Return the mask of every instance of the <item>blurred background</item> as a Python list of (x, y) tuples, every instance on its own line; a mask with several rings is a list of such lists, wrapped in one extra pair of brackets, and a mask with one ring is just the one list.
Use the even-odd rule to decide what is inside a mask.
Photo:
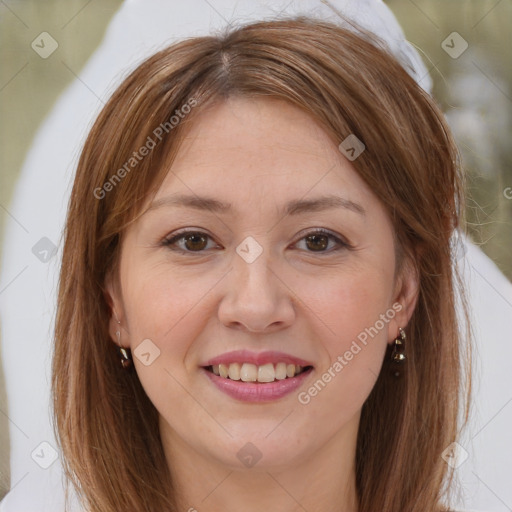
[(408, 40), (420, 50), (434, 82), (433, 94), (446, 114), (461, 152), (466, 171), (469, 196), (467, 211), (468, 231), (471, 237), (496, 264), (507, 277), (512, 281), (512, 47), (512, 2), (508, 0), (390, 0), (385, 3), (390, 7), (401, 24)]
[[(507, 277), (512, 280), (512, 120), (512, 2), (508, 0), (388, 0), (387, 3), (401, 23), (407, 38), (419, 49), (434, 81), (434, 95), (445, 112), (459, 146), (467, 173), (467, 182), (469, 197), (467, 208), (468, 231), (471, 237), (496, 264)], [(14, 188), (27, 152), (41, 123), (65, 88), (74, 80), (79, 78), (80, 70), (100, 43), (110, 20), (122, 3), (118, 0), (44, 0), (0, 0), (0, 255), (3, 249), (6, 220), (11, 216), (9, 208)], [(0, 353), (0, 500), (9, 488), (9, 420)], [(59, 46), (48, 58), (41, 58), (41, 53), (48, 50), (50, 44)], [(41, 32), (49, 32), (53, 40), (45, 39), (46, 44), (41, 44)], [(44, 169), (39, 179), (45, 181)]]

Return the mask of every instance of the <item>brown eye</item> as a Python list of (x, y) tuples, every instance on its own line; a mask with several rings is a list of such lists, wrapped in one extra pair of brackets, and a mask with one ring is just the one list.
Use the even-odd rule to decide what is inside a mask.
[(297, 242), (299, 246), (303, 244), (303, 246), (299, 248), (311, 253), (322, 253), (329, 254), (341, 249), (350, 249), (352, 246), (329, 231), (321, 228), (307, 234)]
[(199, 234), (188, 234), (183, 237), (185, 247), (190, 250), (201, 250), (205, 248), (207, 244), (207, 237), (203, 235)]
[(329, 236), (315, 234), (305, 237), (306, 241), (306, 244), (308, 248), (314, 251), (322, 251), (326, 249), (328, 245)]
[(182, 232), (175, 235), (170, 238), (163, 241), (163, 244), (173, 250), (180, 250), (184, 252), (201, 252), (208, 248), (208, 241), (210, 236), (202, 232), (189, 231), (187, 232)]

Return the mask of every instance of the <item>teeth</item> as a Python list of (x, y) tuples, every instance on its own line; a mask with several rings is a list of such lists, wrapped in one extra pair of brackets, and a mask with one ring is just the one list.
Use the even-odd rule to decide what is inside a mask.
[(280, 362), (275, 365), (271, 363), (259, 366), (249, 363), (232, 363), (228, 365), (224, 364), (215, 365), (211, 366), (212, 372), (217, 375), (223, 378), (228, 378), (232, 380), (240, 380), (244, 382), (253, 382), (268, 383), (277, 380), (282, 380), (293, 377), (303, 371), (302, 366)]
[(241, 367), (239, 363), (233, 363), (229, 365), (228, 376), (230, 379), (235, 380), (240, 380), (241, 378)]
[(276, 365), (275, 372), (275, 376), (277, 380), (282, 380), (286, 379), (287, 375), (286, 368), (286, 363), (279, 363)]
[(275, 379), (275, 371), (273, 363), (269, 363), (258, 367), (258, 382), (273, 382)]
[(257, 381), (257, 366), (253, 364), (245, 363), (243, 363), (241, 367), (240, 373), (240, 377), (242, 381), (247, 382), (253, 382)]
[(228, 366), (224, 365), (225, 364), (220, 364), (219, 367), (219, 373), (221, 377), (226, 378), (228, 377)]

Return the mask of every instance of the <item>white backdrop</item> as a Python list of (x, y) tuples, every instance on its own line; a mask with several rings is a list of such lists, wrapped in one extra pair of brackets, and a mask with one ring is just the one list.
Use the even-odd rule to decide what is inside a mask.
[[(6, 378), (11, 446), (11, 490), (0, 505), (0, 512), (56, 512), (64, 509), (61, 472), (49, 418), (49, 394), (52, 322), (54, 317), (60, 241), (68, 197), (79, 152), (85, 136), (102, 105), (123, 77), (144, 58), (177, 39), (203, 34), (226, 24), (226, 20), (242, 21), (272, 17), (279, 12), (317, 14), (336, 22), (334, 11), (319, 1), (271, 1), (191, 0), (179, 5), (163, 0), (127, 0), (112, 20), (103, 42), (80, 74), (61, 97), (39, 130), (25, 161), (10, 210), (13, 217), (8, 220), (0, 278), (1, 336), (4, 371)], [(476, 349), (475, 404), (470, 428), (462, 442), (468, 458), (456, 469), (462, 484), (460, 499), (454, 504), (460, 509), (499, 512), (512, 510), (512, 491), (511, 480), (512, 442), (510, 434), (512, 419), (512, 337), (512, 285), (482, 251), (469, 243), (462, 259), (475, 317)], [(385, 24), (373, 29), (389, 35), (397, 30), (385, 6), (361, 1), (353, 8), (360, 11), (358, 17), (371, 21), (380, 8)], [(332, 0), (332, 4), (343, 11), (346, 2)], [(425, 77), (422, 85), (429, 87), (429, 78)]]

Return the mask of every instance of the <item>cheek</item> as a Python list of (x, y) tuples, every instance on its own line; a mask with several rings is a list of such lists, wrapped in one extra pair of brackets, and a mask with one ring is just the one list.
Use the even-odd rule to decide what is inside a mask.
[[(138, 272), (130, 272), (125, 275), (123, 291), (126, 315), (129, 320), (130, 340), (134, 362), (139, 379), (148, 396), (159, 412), (170, 418), (175, 408), (187, 408), (189, 395), (183, 392), (183, 386), (187, 381), (187, 367), (184, 363), (191, 348), (205, 326), (207, 316), (204, 307), (205, 298), (216, 282), (215, 278), (206, 275), (202, 278), (191, 278), (170, 269), (168, 265), (145, 266), (132, 263)], [(146, 365), (143, 359), (137, 359), (138, 347), (142, 347), (142, 342), (148, 338), (154, 346), (150, 345), (151, 363)], [(201, 416), (202, 410), (197, 410), (197, 416)]]
[(322, 367), (317, 369), (313, 386), (305, 390), (301, 403), (308, 406), (309, 411), (327, 420), (330, 414), (337, 411), (339, 415), (348, 417), (361, 407), (374, 385), (381, 368), (386, 348), (389, 321), (394, 317), (394, 310), (390, 309), (391, 291), (393, 282), (391, 273), (384, 271), (366, 271), (342, 274), (320, 283), (312, 284), (302, 291), (307, 303), (313, 312), (317, 329), (317, 336), (321, 338), (324, 355), (322, 359)]
[[(351, 340), (355, 340), (360, 333), (373, 326), (379, 319), (381, 314), (385, 314), (389, 310), (393, 283), (392, 273), (384, 269), (377, 269), (352, 269), (338, 272), (321, 279), (309, 279), (297, 285), (298, 292), (316, 318), (319, 325), (324, 327), (321, 332), (325, 334), (324, 344), (333, 358), (338, 355)], [(383, 329), (380, 321), (378, 325), (384, 339), (386, 336), (386, 322)]]
[[(201, 315), (202, 303), (217, 281), (216, 276), (206, 273), (199, 277), (191, 277), (172, 269), (168, 265), (162, 264), (151, 266), (138, 265), (134, 261), (131, 268), (138, 268), (137, 272), (126, 273), (123, 293), (125, 300), (125, 307), (129, 325), (132, 342), (136, 344), (138, 339), (150, 338), (163, 349), (165, 344), (170, 340), (179, 340), (188, 339), (191, 343), (194, 338), (192, 330), (201, 328), (201, 322), (197, 321)], [(173, 346), (173, 353), (183, 352), (186, 347)], [(185, 338), (177, 334), (185, 328), (190, 332)]]

